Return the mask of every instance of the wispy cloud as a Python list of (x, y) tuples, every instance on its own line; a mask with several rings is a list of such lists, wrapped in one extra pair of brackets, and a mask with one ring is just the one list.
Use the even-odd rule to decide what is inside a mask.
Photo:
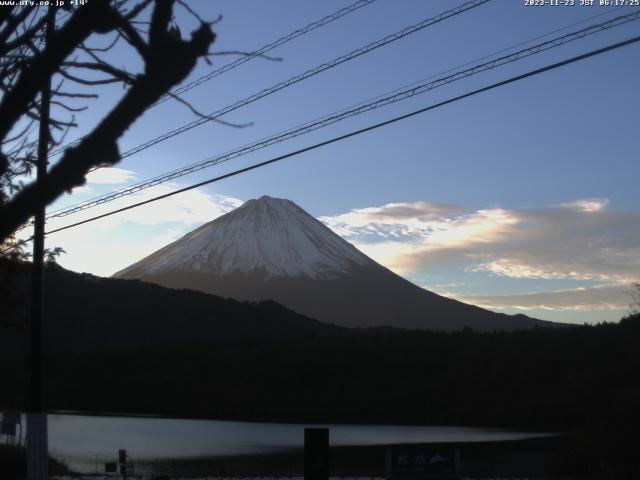
[[(153, 202), (116, 214), (86, 225), (86, 228), (97, 229), (110, 229), (125, 223), (145, 225), (156, 225), (176, 223), (188, 226), (209, 221), (241, 205), (242, 201), (235, 198), (209, 194), (199, 189), (194, 189), (166, 199)], [(149, 188), (137, 193), (80, 212), (71, 216), (55, 218), (49, 222), (49, 230), (97, 216), (131, 205), (145, 201), (178, 190), (178, 186), (171, 184), (163, 184)]]
[(620, 212), (607, 209), (607, 199), (587, 199), (535, 210), (491, 209), (462, 213), (460, 208), (430, 209), (428, 204), (390, 204), (372, 209), (360, 209), (336, 216), (321, 218), (327, 225), (346, 237), (373, 258), (402, 274), (423, 272), (436, 265), (463, 266), (469, 271), (482, 272), (515, 278), (594, 280), (611, 283), (627, 283), (640, 278), (640, 213)]
[(592, 199), (583, 199), (561, 204), (560, 207), (568, 208), (577, 210), (585, 212), (595, 212), (602, 211), (609, 203), (608, 199), (600, 198), (596, 198)]
[(613, 284), (611, 285), (601, 285), (593, 287), (561, 290), (548, 292), (513, 295), (480, 296), (458, 297), (460, 300), (491, 309), (515, 308), (521, 310), (557, 310), (561, 311), (622, 310), (627, 308), (631, 300), (629, 284)]
[[(150, 203), (127, 211), (50, 235), (46, 238), (49, 245), (62, 246), (68, 253), (60, 258), (61, 266), (78, 271), (87, 271), (99, 275), (110, 275), (179, 238), (200, 224), (210, 221), (241, 205), (242, 201), (236, 198), (209, 194), (201, 190), (195, 189), (167, 199)], [(176, 190), (179, 186), (168, 184), (162, 184), (121, 199), (66, 217), (56, 218), (48, 221), (47, 230), (51, 230), (100, 215), (119, 208), (153, 198)], [(24, 236), (30, 236), (29, 231), (23, 230)]]
[(132, 180), (136, 177), (135, 172), (129, 170), (113, 167), (103, 167), (87, 174), (85, 178), (88, 184), (117, 184), (126, 182)]
[(405, 243), (408, 238), (414, 238), (418, 240), (427, 240), (430, 247), (441, 245), (451, 246), (455, 244), (459, 245), (467, 242), (490, 241), (495, 233), (513, 222), (509, 217), (509, 212), (500, 209), (482, 210), (470, 215), (462, 215), (463, 209), (454, 205), (417, 202), (415, 203), (392, 203), (379, 207), (356, 209), (342, 215), (321, 217), (320, 220), (342, 236), (354, 237), (355, 241), (361, 239), (365, 241), (376, 241), (373, 237), (377, 236)]
[(93, 188), (87, 185), (84, 185), (73, 188), (71, 192), (72, 195), (76, 195), (88, 193), (93, 191)]

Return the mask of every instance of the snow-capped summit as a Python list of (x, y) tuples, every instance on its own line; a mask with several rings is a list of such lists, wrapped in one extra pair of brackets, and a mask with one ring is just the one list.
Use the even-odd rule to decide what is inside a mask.
[(116, 274), (119, 278), (135, 278), (174, 288), (187, 288), (241, 300), (274, 300), (311, 318), (350, 327), (388, 326), (440, 330), (457, 330), (467, 326), (477, 330), (506, 330), (530, 327), (545, 323), (522, 315), (510, 316), (493, 312), (446, 298), (412, 284), (369, 258), (291, 201), (264, 196), (247, 202), (238, 208), (208, 223)]
[(263, 196), (258, 199), (249, 200), (238, 208), (204, 225), (151, 255), (116, 274), (116, 276), (128, 276), (132, 274), (154, 274), (169, 270), (188, 270), (222, 275), (236, 273), (262, 272), (268, 277), (283, 277), (334, 278), (349, 271), (353, 266), (371, 264), (374, 262), (319, 221), (289, 200)]

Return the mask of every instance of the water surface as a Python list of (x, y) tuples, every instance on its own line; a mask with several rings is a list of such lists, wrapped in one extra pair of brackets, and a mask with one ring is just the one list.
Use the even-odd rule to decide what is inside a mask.
[(48, 416), (50, 454), (66, 463), (73, 468), (87, 473), (107, 461), (116, 461), (118, 449), (126, 449), (133, 461), (172, 459), (207, 456), (219, 456), (276, 452), (285, 449), (302, 448), (304, 428), (308, 426), (326, 426), (330, 428), (330, 445), (335, 446), (358, 446), (442, 442), (480, 442), (518, 440), (550, 435), (545, 433), (516, 432), (497, 429), (441, 426), (365, 425), (325, 425), (176, 419), (164, 418), (99, 416), (53, 414)]

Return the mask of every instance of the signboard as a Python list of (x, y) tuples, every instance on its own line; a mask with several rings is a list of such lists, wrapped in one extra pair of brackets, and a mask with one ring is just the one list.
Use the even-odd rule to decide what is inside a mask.
[(452, 447), (419, 447), (399, 447), (386, 450), (386, 478), (390, 480), (413, 479), (458, 479), (461, 475), (459, 450)]

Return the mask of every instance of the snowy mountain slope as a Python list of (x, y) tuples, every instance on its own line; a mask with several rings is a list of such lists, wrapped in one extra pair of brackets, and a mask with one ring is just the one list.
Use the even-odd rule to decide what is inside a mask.
[(351, 327), (388, 326), (440, 330), (457, 330), (468, 326), (476, 330), (510, 330), (550, 324), (521, 315), (510, 316), (489, 311), (435, 294), (415, 285), (372, 260), (289, 200), (262, 197), (247, 202), (239, 208), (202, 226), (178, 240), (116, 274), (120, 278), (135, 278), (173, 288), (187, 288), (241, 300), (274, 300), (298, 312), (321, 321)]
[(289, 277), (302, 276), (314, 279), (333, 278), (345, 273), (353, 266), (374, 263), (370, 259), (292, 202), (264, 196), (256, 200), (250, 200), (237, 209), (202, 226), (175, 242), (116, 274), (120, 277), (143, 274), (154, 274), (169, 270), (189, 270), (220, 275), (261, 271), (268, 277)]

